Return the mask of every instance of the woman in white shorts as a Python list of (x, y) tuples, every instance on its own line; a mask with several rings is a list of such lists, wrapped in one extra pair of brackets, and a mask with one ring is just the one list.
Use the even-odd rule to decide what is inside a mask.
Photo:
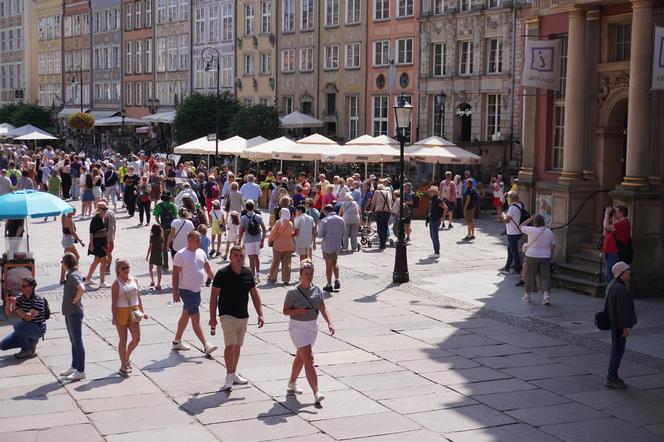
[(319, 311), (327, 323), (330, 335), (334, 335), (335, 331), (325, 305), (323, 293), (319, 287), (313, 285), (314, 267), (310, 260), (303, 260), (300, 265), (300, 282), (297, 287), (288, 291), (284, 302), (283, 313), (290, 317), (289, 334), (297, 350), (287, 390), (297, 394), (302, 394), (296, 383), (303, 367), (308, 381), (313, 391), (316, 405), (320, 403), (324, 398), (318, 389), (318, 380), (312, 351), (312, 347), (316, 339), (318, 328), (317, 320)]

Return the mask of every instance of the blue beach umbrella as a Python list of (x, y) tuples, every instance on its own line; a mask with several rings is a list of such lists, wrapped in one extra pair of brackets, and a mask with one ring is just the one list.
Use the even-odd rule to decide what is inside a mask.
[[(0, 219), (25, 219), (29, 217), (36, 218), (55, 216), (73, 211), (73, 207), (62, 200), (60, 198), (49, 193), (32, 190), (20, 190), (15, 192), (0, 196)], [(26, 234), (29, 248), (29, 234), (27, 228), (28, 223), (26, 223)]]

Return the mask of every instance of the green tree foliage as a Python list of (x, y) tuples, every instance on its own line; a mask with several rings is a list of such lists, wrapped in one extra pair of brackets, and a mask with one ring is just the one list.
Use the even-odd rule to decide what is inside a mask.
[(272, 139), (277, 138), (280, 134), (281, 128), (279, 116), (275, 107), (263, 105), (254, 105), (241, 108), (234, 116), (232, 124), (232, 132), (235, 134), (247, 139), (253, 138), (257, 136), (262, 136), (268, 139)]
[(54, 126), (53, 117), (48, 109), (32, 104), (19, 103), (17, 104), (10, 104), (0, 107), (0, 122), (7, 122), (18, 128), (27, 124), (31, 124), (45, 131), (53, 132)]
[(234, 135), (231, 131), (231, 124), (233, 120), (233, 115), (237, 113), (239, 106), (236, 100), (228, 93), (219, 96), (208, 94), (202, 94), (194, 93), (185, 99), (182, 103), (177, 106), (176, 115), (174, 122), (174, 128), (176, 132), (176, 140), (179, 145), (187, 142), (207, 135), (214, 132), (215, 124), (215, 106), (219, 112), (219, 131), (218, 136), (222, 139)]

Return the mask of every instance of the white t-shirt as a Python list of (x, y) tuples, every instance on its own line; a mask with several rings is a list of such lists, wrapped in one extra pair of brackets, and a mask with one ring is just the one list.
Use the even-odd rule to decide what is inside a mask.
[(206, 279), (205, 264), (208, 260), (206, 253), (200, 248), (193, 251), (183, 248), (177, 252), (173, 259), (173, 265), (181, 268), (179, 276), (179, 288), (189, 290), (195, 292), (200, 292), (202, 286)]
[(551, 249), (555, 242), (555, 237), (552, 231), (546, 227), (541, 227), (523, 226), (522, 230), (528, 237), (526, 256), (534, 258), (551, 258)]
[(517, 235), (521, 233), (519, 230), (518, 226), (521, 222), (521, 212), (518, 206), (521, 206), (522, 202), (518, 202), (510, 205), (506, 214), (507, 216), (511, 217), (511, 221), (506, 224), (506, 235)]
[(171, 227), (171, 231), (173, 231), (175, 236), (174, 235), (172, 246), (174, 250), (179, 251), (187, 246), (187, 236), (190, 231), (194, 230), (194, 225), (190, 220), (178, 218), (178, 219), (172, 221)]
[(312, 246), (313, 233), (314, 221), (312, 217), (306, 214), (303, 214), (295, 218), (294, 225), (295, 229), (298, 229), (298, 234), (295, 238), (295, 245), (296, 249), (302, 249), (310, 247)]

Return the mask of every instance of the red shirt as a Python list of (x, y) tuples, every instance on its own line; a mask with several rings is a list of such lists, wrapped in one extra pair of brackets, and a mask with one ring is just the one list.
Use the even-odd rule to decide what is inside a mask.
[(626, 218), (617, 222), (613, 226), (615, 230), (613, 232), (605, 230), (605, 234), (602, 251), (605, 253), (618, 253), (618, 249), (615, 240), (616, 237), (621, 243), (626, 244), (628, 243), (631, 236), (631, 222)]

